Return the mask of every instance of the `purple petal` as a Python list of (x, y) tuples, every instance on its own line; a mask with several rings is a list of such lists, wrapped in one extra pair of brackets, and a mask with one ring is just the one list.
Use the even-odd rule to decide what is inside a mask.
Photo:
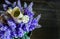
[(2, 37), (3, 36), (5, 32), (4, 31), (0, 31), (0, 37)]
[(8, 5), (12, 3), (7, 0), (5, 0), (5, 3), (9, 4)]
[(30, 26), (33, 19), (33, 17), (31, 18), (29, 18), (29, 21), (28, 23)]
[(7, 29), (7, 27), (6, 26), (2, 26), (0, 29), (2, 31), (6, 31)]
[(38, 22), (36, 18), (33, 19), (31, 24), (33, 25), (37, 25)]
[(22, 28), (24, 31), (29, 32), (29, 25), (28, 24), (24, 24)]
[(20, 0), (18, 0), (17, 4), (20, 9), (22, 10), (22, 6), (21, 5)]
[(11, 32), (11, 36), (17, 38), (17, 34), (15, 30)]
[(7, 29), (2, 38), (3, 39), (11, 39), (10, 35), (12, 34), (10, 34), (11, 32), (8, 28), (8, 31)]
[(7, 5), (5, 4), (3, 4), (3, 9), (6, 10), (7, 10)]
[(33, 19), (32, 24), (37, 25), (39, 20), (41, 16), (41, 14), (39, 15), (35, 18)]
[(33, 31), (35, 29), (35, 25), (31, 25), (29, 28), (29, 31)]
[(37, 21), (39, 21), (40, 17), (41, 19), (41, 14), (36, 17)]
[(32, 1), (28, 7), (28, 10), (31, 11), (32, 11), (33, 2)]
[(16, 6), (16, 2), (14, 2), (13, 5), (14, 8)]
[(20, 28), (19, 27), (18, 36), (19, 37), (23, 37), (24, 33), (24, 31)]
[(7, 21), (9, 26), (12, 28), (13, 31), (16, 27), (16, 24), (12, 21)]
[(27, 4), (28, 3), (24, 2), (24, 8), (27, 8)]
[(41, 28), (42, 26), (38, 24), (35, 28)]
[(33, 17), (34, 13), (33, 13), (27, 9), (24, 10), (25, 13), (23, 14), (27, 14), (29, 17)]

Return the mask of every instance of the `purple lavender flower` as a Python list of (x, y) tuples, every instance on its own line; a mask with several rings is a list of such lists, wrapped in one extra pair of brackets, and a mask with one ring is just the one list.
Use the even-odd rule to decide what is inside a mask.
[(22, 28), (25, 32), (29, 32), (29, 25), (27, 24), (23, 24)]
[(16, 27), (16, 24), (11, 20), (7, 20), (8, 25), (10, 26), (13, 31)]
[(9, 9), (8, 8), (8, 7), (13, 8), (17, 6), (21, 9), (22, 12), (22, 8), (23, 9), (21, 5), (20, 0), (17, 1), (17, 4), (15, 1), (13, 4), (7, 0), (5, 0), (5, 3), (7, 4), (3, 4), (4, 11), (5, 10)]
[(18, 33), (18, 37), (23, 37), (24, 35), (24, 31), (20, 28), (19, 27)]
[(6, 26), (2, 26), (0, 29), (2, 31), (6, 31), (7, 29), (7, 27)]
[(7, 29), (1, 38), (2, 39), (11, 39), (10, 35), (12, 35), (10, 33), (12, 32), (8, 29)]
[[(20, 0), (18, 0), (18, 1), (13, 3), (13, 4), (7, 0), (5, 0), (6, 4), (3, 4), (3, 7), (6, 12), (8, 8), (11, 8), (11, 13), (12, 11), (15, 7), (18, 7), (19, 8), (21, 13), (23, 14), (21, 18), (18, 17), (18, 18), (13, 17), (12, 14), (14, 13), (10, 14), (11, 16), (12, 17), (6, 16), (4, 14), (4, 18), (6, 18), (5, 21), (6, 21), (6, 25), (5, 25), (2, 23), (0, 23), (0, 32), (1, 32), (5, 32), (3, 34), (1, 33), (0, 34), (1, 39), (8, 39), (17, 38), (21, 38), (26, 34), (24, 33), (29, 33), (29, 32), (34, 30), (35, 28), (39, 28), (40, 27), (38, 23), (39, 19), (40, 19), (41, 15), (39, 15), (35, 18), (34, 19), (34, 14), (32, 6), (33, 6), (33, 2), (32, 1), (28, 7), (26, 2), (24, 3), (24, 7), (21, 6)], [(24, 16), (28, 16), (25, 18), (29, 20), (28, 21), (26, 24), (25, 22), (24, 24), (25, 20), (24, 18), (23, 20)], [(19, 18), (19, 19), (23, 19), (22, 20), (22, 22), (19, 23), (17, 22), (18, 20), (14, 20)], [(9, 14), (9, 13), (8, 12), (8, 14)], [(12, 21), (12, 19), (13, 19), (13, 20)], [(19, 20), (20, 21), (21, 21), (21, 20)], [(24, 22), (23, 21), (24, 20)]]
[(11, 33), (11, 37), (14, 38), (18, 38), (16, 31), (17, 32), (16, 30), (12, 30)]

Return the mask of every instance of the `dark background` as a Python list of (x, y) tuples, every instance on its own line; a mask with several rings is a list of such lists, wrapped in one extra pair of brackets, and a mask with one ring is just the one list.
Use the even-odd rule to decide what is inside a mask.
[[(29, 3), (33, 1), (34, 3), (34, 4), (33, 8), (36, 13), (35, 14), (36, 17), (38, 14), (42, 14), (41, 17), (40, 21), (39, 19), (39, 24), (43, 25), (42, 26), (41, 28), (37, 29), (35, 29), (32, 33), (31, 39), (60, 39), (59, 35), (60, 37), (60, 28), (59, 30), (60, 26), (59, 27), (60, 23), (60, 5), (59, 7), (60, 3), (59, 0), (21, 0), (22, 5), (23, 7), (23, 3), (26, 2), (29, 4)], [(0, 3), (0, 7), (1, 5), (0, 9), (4, 10), (2, 8), (2, 3), (4, 3), (4, 0), (1, 0)], [(8, 0), (12, 2), (17, 1), (15, 0)]]

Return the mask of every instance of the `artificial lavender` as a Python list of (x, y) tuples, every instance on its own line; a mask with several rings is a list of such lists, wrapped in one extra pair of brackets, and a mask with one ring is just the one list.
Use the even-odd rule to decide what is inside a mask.
[[(31, 2), (29, 6), (26, 5), (28, 4), (24, 2), (24, 7), (21, 6), (20, 0), (19, 0), (16, 2), (12, 3), (7, 0), (5, 0), (5, 3), (7, 4), (3, 4), (4, 11), (0, 11), (0, 38), (3, 39), (12, 39), (16, 38), (25, 39), (30, 39), (28, 35), (28, 34), (34, 30), (34, 29), (42, 27), (38, 24), (38, 23), (41, 16), (42, 15), (38, 15), (38, 16), (34, 18), (34, 13), (32, 8), (33, 4), (33, 2)], [(19, 14), (19, 15), (16, 14), (20, 13)], [(14, 16), (15, 14), (16, 16), (17, 17)]]

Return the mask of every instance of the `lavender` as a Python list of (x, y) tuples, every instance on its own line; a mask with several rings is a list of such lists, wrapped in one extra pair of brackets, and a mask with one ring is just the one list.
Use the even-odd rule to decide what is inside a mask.
[[(33, 12), (33, 9), (32, 6), (33, 6), (33, 2), (32, 1), (28, 7), (26, 2), (24, 2), (24, 7), (21, 6), (20, 0), (18, 0), (17, 2), (15, 2), (12, 4), (11, 2), (8, 1), (8, 0), (5, 0), (6, 4), (3, 4), (3, 8), (4, 8), (4, 10), (3, 13), (1, 12), (0, 13), (2, 13), (1, 15), (1, 18), (5, 19), (0, 22), (0, 37), (1, 39), (13, 39), (13, 38), (29, 39), (29, 37), (28, 34), (33, 31), (34, 29), (36, 29), (36, 28), (40, 28), (41, 26), (38, 23), (41, 16), (41, 15), (38, 15), (36, 18), (34, 18), (34, 12)], [(5, 13), (3, 14), (3, 13)], [(4, 32), (2, 33), (2, 32)], [(5, 11), (5, 12), (4, 11)], [(3, 22), (4, 21), (4, 22)]]

